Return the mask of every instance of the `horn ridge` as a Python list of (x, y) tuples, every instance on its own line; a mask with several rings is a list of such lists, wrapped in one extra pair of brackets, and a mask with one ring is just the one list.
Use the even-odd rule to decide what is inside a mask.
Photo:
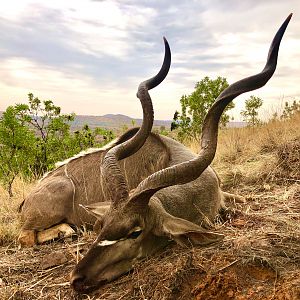
[(160, 84), (164, 80), (168, 73), (171, 62), (171, 54), (169, 45), (166, 39), (164, 37), (165, 53), (164, 60), (160, 71), (153, 77), (144, 81), (139, 85), (137, 95), (141, 103), (143, 110), (143, 120), (142, 125), (136, 134), (130, 139), (114, 147), (107, 152), (104, 158), (101, 168), (102, 172), (101, 173), (107, 190), (107, 194), (112, 202), (116, 205), (128, 198), (129, 191), (126, 182), (126, 180), (123, 175), (118, 164), (118, 161), (127, 157), (135, 153), (142, 147), (150, 133), (153, 125), (154, 115), (151, 97), (148, 92), (148, 90), (153, 88)]

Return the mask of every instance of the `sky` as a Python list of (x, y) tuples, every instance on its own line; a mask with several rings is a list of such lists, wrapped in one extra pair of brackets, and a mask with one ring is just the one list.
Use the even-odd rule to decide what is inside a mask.
[(157, 87), (150, 91), (153, 102), (156, 119), (172, 119), (175, 110), (180, 108), (180, 96), (192, 93), (196, 82), (207, 76), (213, 79), (219, 76), (225, 77), (229, 83), (260, 72), (265, 64), (269, 46), (275, 33), (281, 24), (290, 13), (294, 14), (281, 43), (277, 69), (272, 79), (261, 89), (243, 95), (234, 100), (236, 107), (232, 113), (236, 121), (241, 121), (240, 112), (244, 107), (244, 101), (251, 95), (260, 96), (264, 102), (261, 113), (264, 118), (271, 117), (285, 102), (300, 98), (300, 0), (246, 0), (242, 1), (234, 0), (175, 0), (171, 1), (119, 0), (53, 0), (49, 1), (11, 0), (0, 2), (0, 110), (4, 110), (9, 105), (27, 102), (27, 93), (31, 93), (43, 100), (51, 99), (66, 113), (74, 112), (83, 115), (125, 114), (132, 117), (141, 118), (142, 112), (139, 102), (135, 95), (140, 82), (155, 75), (160, 68), (164, 56), (163, 35), (168, 39), (172, 54), (172, 64), (167, 78)]

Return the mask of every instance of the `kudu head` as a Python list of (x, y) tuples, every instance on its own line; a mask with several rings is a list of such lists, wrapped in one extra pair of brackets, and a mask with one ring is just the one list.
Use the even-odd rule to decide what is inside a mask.
[(213, 160), (216, 151), (219, 119), (226, 106), (236, 97), (241, 94), (264, 86), (272, 76), (276, 68), (279, 46), (283, 35), (292, 15), (290, 15), (278, 30), (271, 44), (266, 65), (260, 73), (236, 82), (231, 85), (221, 93), (207, 114), (202, 129), (201, 149), (199, 155), (194, 159), (159, 171), (149, 176), (140, 183), (135, 190), (129, 192), (124, 178), (119, 169), (118, 161), (132, 154), (142, 146), (151, 129), (153, 118), (151, 99), (148, 93), (149, 89), (159, 84), (166, 77), (170, 64), (170, 53), (168, 45), (165, 40), (166, 55), (163, 66), (158, 75), (140, 85), (137, 95), (140, 99), (143, 107), (144, 115), (143, 124), (140, 131), (130, 140), (109, 150), (102, 165), (102, 176), (107, 188), (106, 193), (109, 201), (87, 207), (91, 212), (96, 215), (101, 225), (98, 237), (82, 260), (77, 264), (71, 275), (71, 283), (76, 292), (86, 292), (99, 286), (103, 283), (114, 279), (130, 270), (138, 259), (149, 255), (172, 239), (181, 244), (205, 245), (219, 240), (224, 236), (206, 230), (195, 224), (183, 219), (175, 217), (167, 213), (154, 193), (164, 188), (187, 183), (197, 179)]

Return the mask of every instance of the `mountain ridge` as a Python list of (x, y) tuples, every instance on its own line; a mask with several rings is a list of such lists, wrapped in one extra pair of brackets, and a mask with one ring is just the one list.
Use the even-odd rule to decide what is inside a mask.
[[(71, 130), (74, 131), (81, 129), (86, 123), (91, 128), (101, 127), (110, 130), (118, 130), (122, 128), (122, 127), (126, 127), (141, 126), (143, 120), (139, 118), (133, 118), (129, 116), (122, 114), (106, 114), (101, 116), (89, 115), (76, 115), (74, 120), (71, 124)], [(170, 129), (172, 120), (154, 120), (154, 124), (153, 127), (156, 128), (164, 127), (166, 129)], [(240, 122), (235, 121), (227, 123), (227, 127), (231, 128), (232, 127), (242, 127), (246, 126), (246, 122)], [(4, 111), (0, 111), (0, 119), (1, 117)]]
[[(106, 114), (101, 116), (81, 115), (76, 115), (74, 120), (71, 126), (72, 130), (80, 128), (84, 125), (87, 124), (92, 128), (98, 127), (102, 127), (108, 129), (119, 129), (124, 126), (132, 127), (133, 126), (140, 126), (142, 123), (142, 119), (129, 117), (129, 116), (121, 114)], [(158, 127), (165, 126), (165, 128), (170, 128), (172, 120), (154, 120), (154, 127)]]

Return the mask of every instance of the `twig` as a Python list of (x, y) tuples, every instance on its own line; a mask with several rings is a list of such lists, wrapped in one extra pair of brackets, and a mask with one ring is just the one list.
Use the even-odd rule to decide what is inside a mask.
[(221, 272), (233, 265), (237, 263), (237, 262), (241, 260), (242, 259), (237, 259), (235, 260), (229, 264), (223, 267), (216, 272)]
[(50, 277), (50, 275), (53, 275), (51, 274), (47, 275), (45, 277), (38, 281), (34, 284), (23, 291), (25, 292), (31, 289), (35, 286), (37, 285), (44, 280)]
[(70, 284), (70, 282), (63, 282), (65, 283), (60, 283), (48, 285), (46, 286), (48, 287), (63, 286), (69, 286)]
[(64, 264), (60, 264), (60, 265), (44, 270), (41, 270), (42, 275), (44, 273), (48, 273), (62, 266)]

